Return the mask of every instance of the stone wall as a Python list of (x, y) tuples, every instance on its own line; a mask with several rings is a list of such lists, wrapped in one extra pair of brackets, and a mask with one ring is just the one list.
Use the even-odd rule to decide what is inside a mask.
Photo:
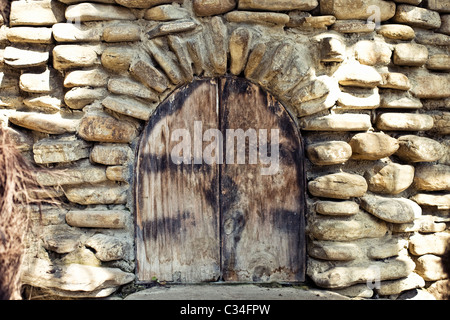
[(135, 280), (133, 201), (134, 154), (141, 131), (157, 106), (176, 88), (198, 77), (213, 77), (230, 74), (247, 78), (275, 95), (297, 119), (305, 142), (305, 162), (308, 184), (307, 197), (308, 275), (317, 286), (352, 296), (394, 296), (411, 289), (424, 288), (438, 296), (448, 282), (441, 261), (449, 239), (450, 181), (450, 55), (450, 0), (225, 0), (95, 0), (89, 3), (76, 0), (12, 1), (9, 23), (0, 28), (1, 58), (0, 123), (7, 128), (17, 145), (38, 169), (38, 181), (49, 189), (36, 193), (35, 197), (60, 199), (62, 205), (34, 208), (28, 252), (23, 274), (24, 283), (47, 289), (54, 294), (72, 297), (102, 297)]

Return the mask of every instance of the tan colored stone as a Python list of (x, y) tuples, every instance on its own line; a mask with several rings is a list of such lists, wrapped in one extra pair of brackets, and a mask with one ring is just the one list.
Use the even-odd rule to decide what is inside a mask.
[(351, 156), (352, 150), (351, 146), (347, 143), (343, 141), (330, 141), (313, 144), (308, 146), (306, 150), (308, 157), (310, 161), (317, 165), (330, 165), (343, 163), (347, 161)]
[(102, 87), (106, 86), (108, 82), (109, 76), (102, 68), (94, 68), (96, 69), (84, 70), (78, 70), (72, 71), (67, 73), (64, 82), (64, 87), (68, 88), (79, 87)]
[(61, 98), (48, 95), (43, 95), (33, 94), (28, 98), (23, 99), (23, 104), (26, 105), (31, 112), (39, 112), (43, 113), (52, 114), (57, 113), (61, 111), (61, 107), (63, 107), (63, 102)]
[(446, 210), (450, 209), (450, 194), (441, 195), (420, 193), (410, 198), (417, 203), (422, 206), (438, 208), (436, 209), (440, 210)]
[(386, 43), (379, 41), (375, 41), (363, 40), (358, 42), (355, 46), (355, 54), (358, 61), (362, 64), (371, 66), (378, 65), (387, 65), (391, 63), (391, 59), (392, 51)]
[(381, 130), (392, 131), (426, 131), (432, 129), (434, 122), (432, 117), (428, 115), (424, 114), (400, 113), (382, 113), (378, 118), (376, 124), (377, 128)]
[(349, 143), (352, 148), (352, 158), (360, 160), (376, 160), (384, 158), (389, 156), (395, 153), (398, 149), (399, 145), (396, 139), (391, 137), (387, 134), (374, 132), (368, 132), (366, 133), (360, 133), (353, 136)]
[(116, 0), (117, 3), (123, 6), (131, 8), (148, 8), (159, 5), (164, 4), (173, 3), (173, 2), (177, 3), (181, 3), (184, 1), (180, 0)]
[(106, 169), (106, 175), (109, 180), (114, 181), (128, 182), (131, 181), (132, 175), (132, 174), (129, 167), (127, 166), (111, 166)]
[(413, 235), (410, 239), (409, 250), (413, 255), (420, 256), (427, 254), (444, 255), (450, 242), (450, 232), (438, 232), (440, 233), (428, 234), (429, 235), (417, 234)]
[(166, 90), (169, 84), (168, 80), (165, 75), (156, 69), (149, 61), (139, 60), (135, 62), (130, 66), (130, 72), (133, 77), (140, 82), (148, 87), (153, 89), (160, 93)]
[(427, 64), (426, 62), (426, 66), (429, 70), (444, 71), (449, 71), (450, 69), (450, 56), (446, 54), (437, 54), (429, 57)]
[(57, 23), (52, 26), (53, 35), (56, 41), (61, 42), (89, 42), (100, 41), (103, 28), (98, 25), (94, 27), (83, 25), (85, 24), (76, 25), (72, 23)]
[(180, 33), (191, 31), (197, 28), (197, 24), (193, 21), (188, 19), (179, 20), (175, 21), (162, 23), (156, 26), (146, 33), (149, 38), (151, 39), (171, 34)]
[(450, 13), (450, 2), (447, 0), (428, 0), (427, 4), (427, 8), (431, 10), (434, 10), (440, 12), (446, 13)]
[(382, 296), (386, 296), (399, 294), (404, 291), (418, 288), (422, 288), (425, 286), (425, 282), (423, 278), (416, 273), (412, 273), (405, 278), (397, 280), (385, 281), (381, 282), (378, 292)]
[(19, 126), (32, 130), (45, 133), (52, 134), (74, 133), (79, 123), (79, 119), (71, 119), (62, 117), (61, 114), (46, 114), (31, 112), (15, 112), (8, 118), (11, 122)]
[(90, 156), (91, 161), (102, 164), (107, 165), (121, 165), (127, 162), (131, 158), (133, 153), (131, 149), (128, 145), (124, 144), (96, 144), (92, 150)]
[(320, 40), (320, 57), (322, 62), (341, 62), (345, 59), (346, 53), (346, 47), (344, 43), (340, 40), (332, 37), (326, 37)]
[(223, 14), (232, 10), (236, 7), (236, 0), (194, 0), (193, 2), (193, 6), (195, 14), (199, 16), (209, 16)]
[(156, 102), (158, 98), (157, 94), (143, 85), (128, 78), (115, 78), (108, 81), (108, 90), (112, 93), (123, 95), (133, 96), (139, 98)]
[(393, 18), (393, 22), (402, 23), (416, 27), (428, 29), (435, 29), (440, 27), (441, 23), (439, 13), (434, 11), (414, 6), (403, 4), (397, 6), (396, 14)]
[[(82, 205), (111, 204), (125, 204), (127, 200), (127, 194), (129, 187), (128, 185), (120, 185), (113, 183), (106, 183), (102, 184), (92, 185), (64, 186), (64, 193), (69, 201), (75, 203)], [(97, 225), (100, 221), (95, 221), (98, 216), (92, 217), (93, 222), (87, 221), (82, 226), (82, 222), (77, 222), (81, 220), (70, 220), (70, 211), (66, 216), (67, 223), (72, 226), (85, 227), (102, 227)], [(103, 227), (110, 228), (118, 228), (119, 226), (123, 226), (123, 222), (117, 217), (113, 218), (110, 215), (109, 217), (103, 217), (107, 219), (108, 222), (103, 221)]]
[(76, 45), (58, 45), (53, 50), (53, 64), (54, 68), (58, 70), (62, 70), (79, 67), (89, 67), (94, 65), (98, 63), (97, 52), (93, 48), (89, 47), (82, 46)]
[(7, 32), (7, 37), (8, 41), (12, 42), (25, 43), (34, 43), (49, 44), (53, 42), (52, 35), (52, 29), (43, 27), (38, 28), (34, 27), (15, 27), (13, 28), (9, 28)]
[(426, 75), (417, 75), (414, 79), (413, 83), (413, 87), (411, 91), (417, 98), (426, 99), (441, 99), (445, 98), (450, 97), (450, 76), (446, 74), (428, 74)]
[(66, 220), (68, 224), (75, 227), (90, 228), (103, 228), (120, 229), (125, 227), (128, 218), (130, 214), (128, 211), (120, 210), (93, 210), (88, 209), (84, 210), (73, 210), (69, 211), (66, 215)]
[(351, 63), (344, 65), (337, 71), (336, 70), (335, 76), (338, 80), (340, 85), (345, 86), (352, 86), (366, 88), (373, 88), (381, 84), (382, 80), (380, 75), (375, 68), (357, 63)]
[(338, 173), (321, 176), (313, 180), (308, 183), (308, 190), (313, 196), (340, 199), (348, 199), (352, 197), (361, 197), (366, 193), (368, 186), (365, 179), (359, 175), (341, 172), (343, 173)]
[(92, 103), (97, 100), (101, 100), (106, 97), (108, 93), (106, 89), (102, 88), (75, 87), (70, 90), (66, 93), (64, 97), (64, 101), (69, 108), (79, 110)]
[(438, 164), (436, 165), (423, 165), (417, 166), (415, 175), (414, 180), (415, 187), (419, 190), (428, 191), (450, 191), (450, 166)]
[(238, 9), (241, 10), (250, 10), (273, 11), (284, 11), (297, 10), (310, 11), (318, 6), (318, 0), (279, 0), (275, 1), (267, 0), (239, 0)]
[(141, 41), (141, 30), (140, 26), (134, 24), (124, 23), (116, 24), (110, 26), (106, 26), (103, 31), (102, 39), (107, 42), (122, 42)]
[(362, 88), (346, 87), (342, 87), (338, 98), (337, 103), (340, 109), (375, 109), (380, 106), (381, 98), (377, 87), (373, 88)]
[(244, 69), (249, 55), (252, 38), (252, 33), (246, 28), (236, 28), (231, 35), (229, 42), (230, 60), (231, 58), (230, 72), (235, 75), (239, 75)]
[(350, 216), (359, 213), (359, 206), (356, 202), (352, 201), (317, 201), (315, 204), (315, 211), (320, 214), (324, 215), (337, 216)]
[(397, 156), (406, 161), (411, 162), (433, 162), (438, 160), (443, 157), (446, 150), (440, 143), (434, 140), (429, 138), (412, 135), (406, 135), (398, 138), (398, 141), (400, 146), (396, 154)]
[(156, 107), (155, 105), (144, 104), (134, 99), (124, 96), (116, 96), (110, 95), (102, 101), (102, 105), (106, 108), (116, 112), (122, 114), (136, 118), (142, 120), (148, 120)]
[(416, 66), (416, 67), (424, 65), (428, 59), (428, 52), (427, 47), (418, 44), (408, 43), (402, 43), (396, 45), (394, 50), (393, 59), (394, 64), (404, 66)]
[(422, 209), (416, 202), (403, 198), (388, 198), (372, 195), (364, 195), (361, 199), (361, 207), (378, 218), (391, 223), (406, 223), (411, 222), (422, 214)]
[(450, 112), (436, 112), (431, 114), (429, 114), (433, 117), (434, 121), (434, 124), (433, 131), (438, 134), (445, 135), (449, 135), (450, 133)]
[(423, 29), (416, 29), (415, 32), (416, 32), (416, 36), (415, 41), (418, 43), (425, 45), (431, 45), (446, 46), (450, 45), (450, 36)]
[(375, 23), (371, 21), (359, 20), (338, 20), (331, 26), (331, 30), (333, 30), (342, 33), (370, 33), (374, 31), (375, 31), (376, 25)]
[(385, 25), (381, 25), (379, 29), (377, 29), (377, 32), (387, 38), (397, 40), (411, 40), (415, 38), (415, 34), (414, 29), (409, 26), (401, 24), (387, 24)]
[(301, 118), (300, 125), (303, 130), (310, 131), (367, 131), (371, 126), (370, 116), (363, 114), (333, 114), (331, 115), (315, 117)]
[(182, 19), (189, 18), (189, 13), (186, 9), (182, 8), (178, 5), (161, 5), (147, 10), (144, 15), (144, 18), (148, 20), (161, 21), (168, 21)]
[(49, 57), (49, 52), (45, 51), (28, 50), (16, 48), (9, 46), (4, 49), (3, 55), (3, 59), (5, 64), (16, 68), (26, 68), (42, 66), (47, 64)]
[(134, 57), (136, 54), (135, 50), (125, 47), (110, 47), (103, 51), (101, 58), (101, 63), (105, 69), (120, 73), (121, 72), (125, 72), (129, 69)]
[(386, 88), (400, 90), (407, 91), (411, 88), (411, 84), (407, 76), (401, 73), (398, 73), (391, 72), (387, 73), (381, 73), (382, 79), (382, 83), (378, 86), (381, 88)]
[(91, 21), (114, 20), (135, 20), (136, 18), (134, 14), (129, 9), (122, 7), (118, 6), (114, 6), (106, 4), (90, 3), (81, 3), (68, 6), (65, 13), (65, 16), (68, 21), (78, 21), (82, 22)]
[(51, 83), (51, 74), (50, 69), (47, 68), (44, 72), (40, 73), (24, 73), (20, 76), (20, 80), (19, 85), (22, 90), (27, 92), (36, 93), (50, 93), (53, 89)]
[(423, 106), (422, 102), (418, 99), (412, 96), (410, 93), (400, 92), (397, 90), (383, 90), (381, 95), (380, 108), (389, 109), (421, 109)]
[(44, 227), (41, 235), (43, 243), (43, 247), (48, 250), (58, 253), (62, 254), (71, 252), (75, 250), (80, 244), (82, 240), (84, 235), (82, 231), (70, 227), (65, 224), (59, 225), (52, 225)]
[[(376, 13), (380, 14), (379, 18), (382, 22), (388, 20), (394, 16), (396, 8), (395, 4), (391, 1), (371, 0), (320, 0), (320, 9), (322, 14), (327, 14), (334, 15), (338, 19), (348, 20), (355, 19), (365, 20), (371, 17)], [(377, 8), (377, 12), (376, 10), (372, 8)]]
[(308, 244), (307, 249), (309, 256), (315, 258), (324, 260), (337, 261), (348, 261), (355, 260), (360, 254), (360, 249), (357, 244), (352, 243), (329, 241), (309, 241)]
[(74, 137), (64, 137), (57, 139), (44, 139), (40, 140), (33, 145), (33, 149), (34, 159), (36, 163), (41, 164), (65, 162), (77, 161), (78, 160), (89, 157), (90, 144), (82, 140), (77, 139)]
[(63, 5), (57, 1), (51, 0), (44, 0), (40, 1), (11, 1), (11, 11), (9, 19), (11, 26), (50, 26), (56, 23), (64, 21), (64, 5)]
[(407, 189), (413, 183), (414, 175), (414, 167), (409, 165), (402, 165), (395, 163), (386, 164), (378, 163), (368, 170), (365, 175), (369, 185), (369, 190), (373, 192), (385, 194), (398, 194)]
[(427, 254), (420, 257), (416, 260), (416, 267), (415, 272), (421, 276), (425, 281), (435, 281), (445, 279), (448, 277), (443, 268), (443, 263), (442, 258), (431, 254)]
[(228, 22), (245, 23), (251, 23), (273, 25), (278, 25), (285, 26), (289, 21), (289, 17), (287, 14), (270, 12), (262, 12), (240, 11), (233, 11), (226, 14), (225, 16)]
[(100, 166), (96, 166), (90, 165), (88, 161), (86, 162), (83, 161), (80, 165), (73, 167), (58, 170), (36, 171), (36, 178), (38, 183), (44, 186), (75, 185), (85, 183), (98, 183), (107, 181), (106, 172), (105, 167)]
[(103, 234), (96, 234), (90, 238), (86, 241), (85, 246), (94, 249), (95, 255), (99, 260), (104, 261), (110, 261), (119, 260), (124, 258), (127, 249), (125, 243), (119, 239), (115, 237)]
[(392, 231), (400, 233), (405, 232), (411, 232), (430, 233), (441, 232), (445, 230), (446, 226), (445, 222), (439, 222), (439, 218), (429, 215), (424, 215), (415, 219), (412, 223), (400, 224), (393, 225)]

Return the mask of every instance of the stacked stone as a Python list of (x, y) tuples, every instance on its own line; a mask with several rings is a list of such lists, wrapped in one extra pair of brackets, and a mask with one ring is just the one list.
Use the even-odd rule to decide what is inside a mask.
[[(56, 294), (72, 296), (105, 296), (134, 279), (132, 172), (138, 137), (155, 109), (174, 89), (199, 77), (215, 77), (230, 74), (247, 78), (275, 95), (298, 120), (306, 143), (308, 190), (308, 275), (316, 284), (351, 296), (396, 295), (448, 277), (438, 268), (448, 236), (449, 184), (450, 58), (449, 0), (431, 0), (418, 6), (422, 1), (342, 0), (225, 0), (95, 0), (88, 2), (69, 0), (20, 1), (12, 2), (10, 26), (1, 28), (3, 55), (1, 91), (2, 123), (9, 121), (11, 135), (36, 165), (50, 169), (38, 173), (38, 179), (49, 191), (36, 195), (60, 197), (65, 201), (62, 209), (46, 209), (35, 221), (35, 240), (29, 250), (33, 258), (27, 264), (24, 282), (49, 289)], [(57, 265), (63, 277), (53, 277), (52, 265)], [(93, 276), (79, 280), (71, 276), (75, 272)]]

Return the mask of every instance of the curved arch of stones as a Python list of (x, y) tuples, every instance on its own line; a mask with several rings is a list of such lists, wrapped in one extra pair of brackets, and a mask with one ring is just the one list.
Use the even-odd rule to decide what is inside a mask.
[[(389, 295), (425, 285), (424, 279), (431, 280), (422, 269), (426, 261), (412, 260), (411, 256), (439, 255), (440, 249), (428, 248), (425, 241), (445, 242), (449, 235), (442, 214), (423, 216), (423, 210), (446, 212), (449, 208), (445, 182), (449, 175), (446, 153), (449, 115), (439, 107), (448, 104), (449, 77), (438, 63), (431, 65), (428, 57), (448, 55), (447, 39), (422, 37), (422, 45), (412, 41), (410, 35), (397, 39), (366, 21), (356, 21), (327, 30), (337, 20), (331, 15), (313, 17), (295, 10), (288, 13), (240, 11), (222, 8), (220, 13), (202, 16), (189, 0), (182, 5), (175, 3), (147, 9), (127, 8), (105, 4), (90, 4), (102, 9), (96, 19), (83, 2), (64, 8), (67, 22), (53, 23), (52, 30), (57, 46), (51, 47), (53, 60), (47, 65), (49, 48), (47, 43), (24, 48), (20, 42), (14, 42), (14, 32), (7, 38), (14, 44), (5, 49), (5, 64), (13, 68), (38, 68), (20, 75), (20, 87), (30, 95), (21, 101), (27, 106), (5, 113), (10, 123), (33, 131), (33, 141), (16, 130), (13, 134), (21, 146), (32, 146), (32, 157), (37, 165), (51, 167), (51, 172), (38, 172), (38, 179), (53, 195), (65, 197), (68, 201), (63, 208), (45, 210), (45, 221), (34, 228), (35, 244), (30, 246), (23, 282), (52, 290), (56, 294), (74, 296), (107, 296), (121, 286), (134, 280), (133, 207), (132, 193), (135, 148), (143, 127), (159, 104), (177, 88), (199, 77), (215, 77), (231, 74), (243, 77), (259, 85), (278, 98), (298, 121), (306, 142), (308, 190), (308, 275), (317, 285), (352, 295), (371, 296), (374, 288), (367, 284), (382, 281), (381, 295)], [(48, 100), (32, 90), (33, 80), (51, 77)], [(63, 276), (59, 281), (44, 275), (53, 268), (53, 264), (60, 266)], [(27, 50), (35, 64), (22, 66), (18, 50)], [(70, 275), (90, 273), (92, 277), (77, 285)], [(412, 150), (426, 146), (425, 154), (417, 154)], [(430, 162), (432, 166), (418, 166), (415, 162)], [(434, 239), (413, 232), (428, 232)], [(438, 183), (429, 182), (439, 172)], [(51, 100), (59, 94), (64, 102)], [(403, 52), (414, 51), (414, 58)], [(8, 59), (15, 54), (19, 55), (19, 59)]]

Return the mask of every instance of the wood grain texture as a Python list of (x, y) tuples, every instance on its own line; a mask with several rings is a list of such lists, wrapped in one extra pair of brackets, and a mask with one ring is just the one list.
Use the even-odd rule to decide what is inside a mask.
[(140, 143), (137, 165), (136, 192), (136, 232), (137, 276), (140, 281), (150, 281), (155, 278), (161, 281), (192, 283), (217, 280), (220, 275), (220, 267), (218, 185), (218, 166), (187, 164), (175, 165), (171, 159), (171, 150), (179, 142), (171, 140), (171, 133), (176, 129), (188, 129), (193, 138), (194, 121), (202, 121), (204, 129), (218, 128), (216, 83), (212, 81), (198, 81), (175, 92), (158, 109), (149, 122)]
[[(279, 129), (279, 171), (272, 175), (261, 175), (261, 167), (266, 166), (259, 161), (255, 164), (249, 164), (249, 158), (245, 165), (237, 164), (227, 164), (221, 167), (221, 219), (223, 228), (222, 251), (223, 277), (225, 281), (252, 282), (283, 281), (304, 281), (305, 261), (304, 219), (303, 212), (303, 176), (300, 137), (294, 123), (282, 105), (271, 96), (249, 82), (235, 79), (222, 79), (220, 88), (221, 126), (225, 128), (257, 129)], [(236, 149), (230, 151), (236, 153)], [(248, 150), (252, 147), (247, 145)]]

